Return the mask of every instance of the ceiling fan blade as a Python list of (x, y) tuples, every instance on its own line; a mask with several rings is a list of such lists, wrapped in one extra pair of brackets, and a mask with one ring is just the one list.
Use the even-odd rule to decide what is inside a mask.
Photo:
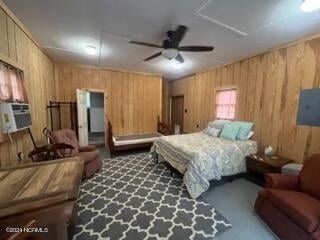
[(184, 60), (182, 56), (180, 55), (182, 54), (178, 54), (176, 58), (174, 59), (180, 63), (184, 63)]
[(150, 43), (141, 42), (137, 41), (131, 41), (128, 43), (139, 45), (145, 46), (149, 47), (162, 48), (162, 46), (156, 44)]
[(162, 55), (162, 52), (159, 52), (145, 59), (144, 61), (148, 61), (153, 59)]
[(182, 25), (181, 24), (173, 34), (171, 38), (172, 44), (173, 46), (171, 47), (175, 48), (179, 46), (179, 44), (183, 38), (185, 34), (188, 29), (186, 26)]
[(180, 46), (182, 47), (178, 47), (179, 52), (180, 51), (193, 52), (202, 52), (213, 51), (214, 47), (208, 46)]

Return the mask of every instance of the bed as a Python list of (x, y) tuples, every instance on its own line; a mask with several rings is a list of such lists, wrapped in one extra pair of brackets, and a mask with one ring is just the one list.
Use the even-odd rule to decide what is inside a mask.
[(158, 139), (160, 137), (171, 134), (171, 130), (170, 125), (160, 122), (160, 118), (158, 117), (157, 127), (157, 131), (155, 132), (141, 133), (136, 134), (120, 135), (114, 135), (113, 133), (113, 129), (112, 125), (110, 121), (108, 121), (108, 144), (110, 151), (112, 157), (116, 152), (126, 150), (144, 148), (150, 147), (152, 146), (154, 141)]
[(196, 133), (161, 137), (154, 141), (151, 152), (158, 161), (165, 161), (182, 174), (183, 174), (183, 180), (191, 197), (196, 198), (198, 197), (209, 188), (209, 180), (219, 180), (224, 176), (231, 176), (246, 172), (245, 156), (257, 153), (257, 143), (251, 140), (239, 141), (233, 141), (210, 136), (202, 132)]

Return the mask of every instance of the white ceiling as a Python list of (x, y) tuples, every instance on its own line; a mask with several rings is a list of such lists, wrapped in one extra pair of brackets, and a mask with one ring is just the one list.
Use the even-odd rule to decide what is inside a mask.
[[(67, 0), (56, 0), (52, 1), (34, 0), (23, 1), (19, 0), (4, 0), (9, 7), (22, 21), (49, 55), (52, 59), (62, 62), (94, 65), (107, 68), (128, 70), (160, 74), (169, 79), (175, 79), (207, 68), (216, 66), (254, 54), (319, 31), (320, 21), (320, 10), (310, 13), (304, 13), (300, 11), (299, 6), (302, 0)], [(180, 24), (187, 25), (190, 29), (180, 45), (215, 45), (215, 51), (208, 53), (182, 53), (186, 61), (180, 69), (175, 69), (170, 61), (160, 57), (150, 62), (144, 62), (143, 59), (156, 52), (156, 49), (129, 44), (130, 40), (151, 42), (160, 44), (165, 37), (165, 32)], [(88, 56), (83, 48), (87, 45), (97, 46), (98, 52), (97, 56)]]

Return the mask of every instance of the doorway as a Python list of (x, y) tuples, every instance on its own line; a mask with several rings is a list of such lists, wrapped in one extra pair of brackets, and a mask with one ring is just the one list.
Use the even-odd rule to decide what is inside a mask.
[(88, 129), (88, 143), (91, 145), (104, 145), (105, 141), (105, 134), (104, 113), (104, 93), (100, 92), (94, 92), (88, 91), (87, 94), (87, 107)]
[[(179, 128), (179, 133), (183, 133), (184, 117), (184, 96), (173, 96), (175, 97), (171, 97), (171, 114), (170, 118), (171, 120), (171, 124), (173, 132), (178, 133), (178, 132), (174, 130), (177, 128)], [(177, 127), (178, 126), (180, 127)]]
[(105, 98), (106, 100), (104, 91), (86, 90), (79, 90), (78, 88), (77, 93), (78, 117), (78, 123), (79, 141), (80, 145), (86, 145), (105, 146), (105, 131), (106, 127), (105, 120), (105, 111), (106, 113), (105, 105), (106, 107)]

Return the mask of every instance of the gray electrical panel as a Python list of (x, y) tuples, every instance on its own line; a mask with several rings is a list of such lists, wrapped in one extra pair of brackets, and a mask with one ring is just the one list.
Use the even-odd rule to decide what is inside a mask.
[(298, 111), (297, 118), (297, 124), (300, 125), (316, 126), (320, 126), (320, 88), (315, 88), (313, 89), (307, 89), (301, 90), (300, 94)]

